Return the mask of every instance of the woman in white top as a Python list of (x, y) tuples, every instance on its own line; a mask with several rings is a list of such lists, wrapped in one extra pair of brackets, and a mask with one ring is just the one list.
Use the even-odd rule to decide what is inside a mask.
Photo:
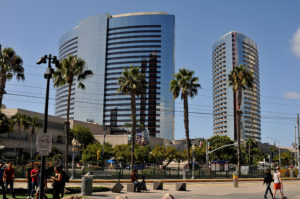
[(284, 196), (282, 188), (282, 180), (280, 174), (280, 168), (278, 165), (276, 168), (276, 171), (273, 176), (274, 182), (274, 191), (273, 198), (275, 198), (276, 192), (277, 190), (281, 190), (280, 191), (282, 198), (287, 198), (285, 197)]

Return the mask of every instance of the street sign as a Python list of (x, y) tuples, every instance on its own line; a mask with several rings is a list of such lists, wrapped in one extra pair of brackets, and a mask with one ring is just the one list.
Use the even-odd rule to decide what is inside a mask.
[(43, 133), (38, 133), (37, 135), (36, 144), (37, 150), (41, 156), (45, 156), (49, 155), (50, 152), (51, 154), (52, 146), (52, 136), (51, 134)]

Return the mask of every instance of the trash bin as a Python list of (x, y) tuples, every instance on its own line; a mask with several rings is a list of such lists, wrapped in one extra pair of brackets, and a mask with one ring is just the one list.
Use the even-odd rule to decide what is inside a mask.
[(83, 195), (89, 196), (92, 195), (92, 189), (93, 179), (93, 175), (92, 175), (89, 173), (85, 174), (87, 175), (82, 176), (82, 180), (81, 193)]
[(186, 179), (188, 174), (188, 171), (185, 169), (183, 169), (183, 179)]
[(238, 175), (233, 173), (233, 185), (234, 187), (238, 187), (238, 182), (239, 180)]

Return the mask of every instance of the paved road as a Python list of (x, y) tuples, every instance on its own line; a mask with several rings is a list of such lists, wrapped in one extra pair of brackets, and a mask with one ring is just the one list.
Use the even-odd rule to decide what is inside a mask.
[[(148, 191), (140, 193), (126, 193), (126, 183), (123, 190), (120, 194), (108, 192), (95, 193), (91, 196), (87, 197), (87, 199), (96, 199), (100, 198), (113, 199), (118, 195), (127, 195), (129, 199), (133, 198), (138, 199), (160, 199), (164, 194), (169, 193), (173, 195), (177, 199), (220, 199), (250, 199), (263, 198), (265, 187), (263, 186), (261, 181), (257, 182), (240, 182), (239, 188), (234, 188), (231, 182), (218, 182), (196, 183), (187, 183), (187, 187), (188, 191), (184, 192), (179, 192), (175, 191), (175, 183), (164, 183), (164, 190), (160, 191), (152, 190), (152, 184), (150, 183), (147, 184)], [(300, 181), (284, 181), (284, 191), (287, 198), (296, 199), (300, 199)], [(102, 186), (111, 187), (114, 185), (110, 183), (106, 183), (98, 184), (98, 183), (93, 186)], [(25, 185), (17, 182), (16, 186), (20, 187)], [(80, 186), (80, 184), (69, 184), (72, 186)], [(276, 198), (281, 198), (278, 194)]]
[[(234, 188), (232, 183), (226, 182), (221, 183), (187, 183), (187, 187), (188, 191), (182, 192), (175, 191), (175, 183), (164, 184), (164, 190), (160, 191), (152, 190), (152, 184), (148, 184), (148, 188), (151, 190), (141, 193), (126, 193), (126, 186), (121, 194), (112, 193), (110, 192), (96, 193), (92, 196), (87, 199), (95, 199), (103, 197), (109, 199), (114, 199), (118, 195), (127, 195), (129, 199), (133, 198), (138, 199), (160, 199), (164, 194), (169, 193), (173, 195), (177, 199), (215, 199), (248, 199), (263, 198), (265, 189), (261, 182), (240, 182), (239, 188)], [(284, 184), (284, 191), (287, 198), (296, 199), (300, 199), (300, 181), (285, 181)], [(281, 198), (278, 194), (276, 198)]]

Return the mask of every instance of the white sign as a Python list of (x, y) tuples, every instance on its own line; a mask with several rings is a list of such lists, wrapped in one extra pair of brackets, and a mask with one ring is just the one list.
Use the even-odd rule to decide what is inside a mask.
[(49, 155), (50, 151), (51, 153), (52, 147), (52, 135), (47, 133), (38, 133), (37, 136), (36, 143), (37, 151), (41, 154), (39, 155), (45, 156)]

